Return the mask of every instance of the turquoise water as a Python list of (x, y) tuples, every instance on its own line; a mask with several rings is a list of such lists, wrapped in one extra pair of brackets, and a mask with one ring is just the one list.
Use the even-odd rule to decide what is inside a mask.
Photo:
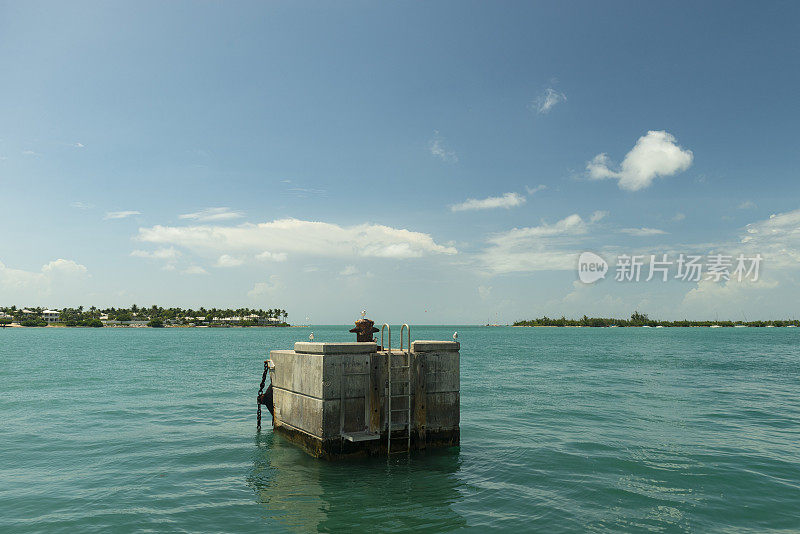
[[(628, 329), (415, 327), (414, 339), (449, 339), (456, 328), (462, 345), (462, 447), (406, 457), (331, 463), (314, 460), (266, 428), (259, 436), (255, 430), (255, 396), (267, 348), (286, 348), (308, 336), (308, 329), (0, 329), (0, 532), (222, 532), (455, 530), (564, 531), (762, 532), (800, 529), (800, 329)], [(351, 340), (345, 327), (313, 327), (317, 341)]]

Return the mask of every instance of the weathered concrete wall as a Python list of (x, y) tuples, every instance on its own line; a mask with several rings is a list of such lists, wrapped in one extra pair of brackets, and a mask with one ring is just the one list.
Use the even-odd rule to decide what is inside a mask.
[[(373, 454), (384, 452), (386, 448), (388, 376), (388, 352), (377, 352), (376, 343), (295, 343), (295, 350), (275, 350), (270, 353), (275, 367), (272, 378), (275, 409), (274, 426), (314, 455), (330, 458), (361, 453)], [(410, 375), (411, 383), (405, 386), (394, 384), (394, 394), (410, 392), (411, 414), (412, 449), (459, 444), (460, 400), (460, 359), (458, 342), (418, 341), (413, 343), (409, 358), (412, 366)], [(344, 432), (368, 431), (381, 434), (381, 440), (347, 444), (341, 437), (342, 427), (341, 406), (344, 410)], [(392, 366), (405, 364), (405, 354), (396, 350), (391, 353)], [(393, 408), (405, 408), (406, 399), (393, 399)], [(403, 418), (394, 417), (395, 422), (406, 422)]]

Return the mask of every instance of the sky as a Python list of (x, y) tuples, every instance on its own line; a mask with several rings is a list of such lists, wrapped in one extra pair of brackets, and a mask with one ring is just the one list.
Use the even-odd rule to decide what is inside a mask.
[[(283, 308), (293, 323), (349, 323), (363, 311), (378, 323), (483, 324), (543, 316), (629, 316), (635, 309), (661, 319), (798, 318), (800, 297), (800, 107), (796, 101), (800, 88), (800, 5), (795, 2), (58, 2), (0, 1), (0, 306), (150, 306)], [(716, 277), (706, 269), (699, 280), (681, 278), (677, 258), (698, 255), (706, 267), (715, 255), (731, 257), (730, 276)], [(605, 277), (588, 284), (579, 280), (579, 255), (594, 252), (609, 265)], [(642, 279), (618, 279), (622, 256), (643, 258)], [(646, 281), (654, 257), (672, 262), (665, 282), (660, 273)], [(759, 267), (741, 280), (733, 274), (739, 257)]]

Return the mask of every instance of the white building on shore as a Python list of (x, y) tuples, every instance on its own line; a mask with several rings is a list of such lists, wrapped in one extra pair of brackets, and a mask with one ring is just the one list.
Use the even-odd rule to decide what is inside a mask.
[(42, 312), (42, 316), (45, 321), (49, 323), (54, 323), (59, 321), (60, 317), (60, 312), (52, 310), (45, 310)]

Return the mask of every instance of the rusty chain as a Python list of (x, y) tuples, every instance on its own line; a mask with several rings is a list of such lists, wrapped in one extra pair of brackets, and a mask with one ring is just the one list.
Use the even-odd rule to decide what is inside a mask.
[(264, 370), (261, 381), (258, 393), (257, 400), (257, 430), (261, 430), (261, 400), (267, 376), (269, 371), (268, 368), (268, 364), (269, 360), (264, 362)]

